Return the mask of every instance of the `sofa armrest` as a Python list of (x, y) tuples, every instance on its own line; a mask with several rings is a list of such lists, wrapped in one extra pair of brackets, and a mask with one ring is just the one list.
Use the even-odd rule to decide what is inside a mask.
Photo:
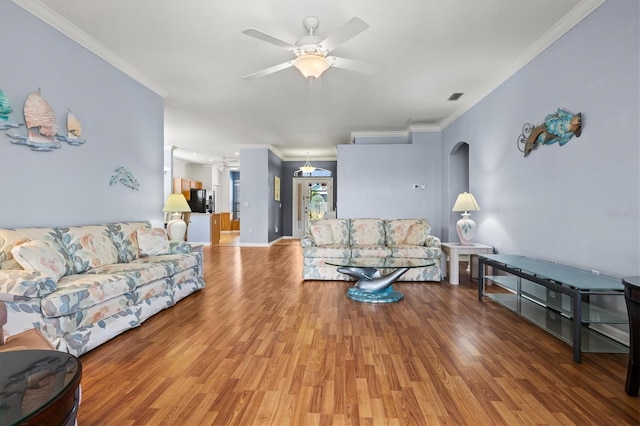
[(170, 246), (171, 254), (187, 254), (192, 252), (192, 249), (190, 244), (186, 242), (182, 241), (170, 241)]
[(56, 282), (52, 277), (46, 276), (37, 271), (12, 269), (13, 270), (0, 270), (0, 300), (11, 301), (19, 299), (43, 297), (57, 290)]
[(301, 245), (303, 248), (316, 246), (315, 245), (315, 242), (313, 238), (310, 234), (305, 234), (301, 239)]
[(430, 235), (428, 235), (426, 241), (424, 245), (428, 247), (433, 247), (440, 248), (441, 246), (441, 240), (437, 237)]

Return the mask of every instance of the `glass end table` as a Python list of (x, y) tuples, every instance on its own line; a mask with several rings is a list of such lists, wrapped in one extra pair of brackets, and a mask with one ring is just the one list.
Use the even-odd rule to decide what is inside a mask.
[(42, 424), (71, 425), (75, 423), (80, 398), (79, 389), (82, 373), (82, 366), (80, 361), (75, 357), (67, 353), (50, 350), (17, 350), (0, 352), (0, 425), (11, 424)]
[(348, 259), (336, 259), (326, 260), (326, 264), (338, 267), (338, 272), (357, 278), (356, 283), (347, 292), (347, 297), (353, 300), (366, 303), (392, 303), (403, 299), (404, 295), (393, 289), (392, 284), (411, 268), (429, 267), (435, 264), (435, 260), (414, 258), (352, 258)]

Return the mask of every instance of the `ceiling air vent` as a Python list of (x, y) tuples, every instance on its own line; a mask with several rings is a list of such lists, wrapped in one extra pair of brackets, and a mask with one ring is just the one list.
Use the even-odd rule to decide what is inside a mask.
[(456, 101), (464, 94), (459, 92), (458, 93), (454, 93), (447, 99), (450, 101)]

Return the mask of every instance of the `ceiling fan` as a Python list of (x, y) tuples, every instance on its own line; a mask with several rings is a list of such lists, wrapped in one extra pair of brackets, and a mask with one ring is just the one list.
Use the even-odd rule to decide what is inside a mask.
[(376, 66), (369, 63), (327, 55), (340, 45), (367, 29), (369, 25), (358, 17), (354, 17), (332, 34), (324, 39), (314, 34), (319, 24), (319, 18), (310, 15), (303, 20), (304, 27), (308, 30), (309, 34), (298, 40), (295, 45), (279, 39), (255, 28), (245, 29), (242, 33), (286, 49), (295, 54), (295, 59), (279, 64), (245, 76), (244, 79), (251, 80), (258, 78), (295, 66), (306, 78), (313, 79), (317, 78), (330, 67), (334, 67), (367, 74), (374, 74), (378, 71)]

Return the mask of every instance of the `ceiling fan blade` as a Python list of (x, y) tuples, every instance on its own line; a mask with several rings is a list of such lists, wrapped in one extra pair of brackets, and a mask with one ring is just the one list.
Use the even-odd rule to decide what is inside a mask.
[(354, 17), (341, 27), (323, 40), (320, 44), (322, 48), (329, 52), (333, 50), (340, 45), (354, 37), (368, 28), (370, 26), (360, 18)]
[(329, 56), (325, 59), (327, 59), (332, 67), (344, 69), (356, 72), (372, 75), (376, 74), (380, 72), (382, 68), (376, 65), (361, 61), (354, 60), (337, 57), (333, 56)]
[(242, 31), (243, 34), (250, 36), (269, 43), (286, 49), (292, 51), (296, 50), (296, 46), (292, 44), (277, 38), (266, 33), (260, 30), (254, 28), (250, 28)]
[(243, 77), (243, 78), (247, 80), (251, 80), (265, 76), (285, 69), (293, 66), (295, 61), (289, 61), (282, 63), (262, 70), (248, 75)]

